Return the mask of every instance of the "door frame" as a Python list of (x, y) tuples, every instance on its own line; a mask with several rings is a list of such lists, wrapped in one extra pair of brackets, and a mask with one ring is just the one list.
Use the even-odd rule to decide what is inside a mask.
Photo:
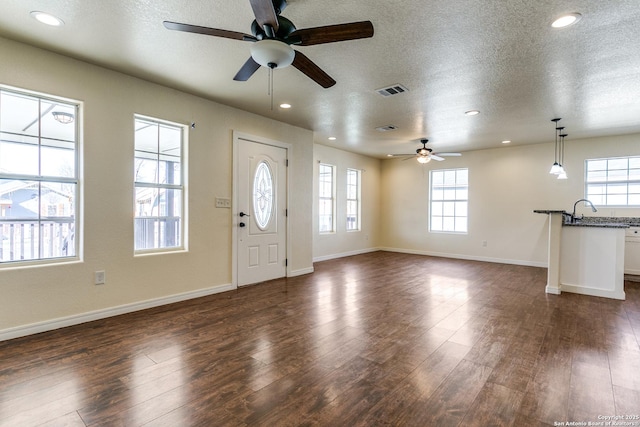
[[(237, 289), (238, 287), (238, 252), (238, 230), (239, 216), (238, 207), (239, 153), (239, 146), (240, 140), (244, 140), (285, 149), (286, 152), (287, 164), (290, 160), (292, 144), (273, 140), (233, 130), (232, 165), (232, 193), (231, 216), (232, 240), (232, 286)], [(286, 259), (290, 259), (291, 238), (289, 218), (287, 214), (285, 227), (286, 237), (285, 241), (286, 249)], [(286, 206), (287, 212), (289, 212), (290, 194), (290, 168), (286, 166)], [(290, 277), (291, 269), (291, 264), (287, 263), (285, 270), (285, 277)]]

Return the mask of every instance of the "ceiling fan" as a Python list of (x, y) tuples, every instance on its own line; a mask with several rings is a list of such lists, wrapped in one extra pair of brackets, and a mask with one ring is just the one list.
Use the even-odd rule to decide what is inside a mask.
[(423, 146), (417, 149), (415, 155), (409, 154), (389, 155), (389, 157), (406, 157), (402, 160), (407, 160), (412, 158), (416, 158), (419, 163), (426, 164), (432, 160), (441, 161), (445, 161), (444, 157), (458, 157), (462, 155), (461, 153), (454, 153), (450, 152), (446, 153), (434, 153), (432, 149), (425, 147), (429, 140), (424, 138), (419, 140)]
[(325, 89), (335, 85), (336, 81), (302, 53), (293, 49), (291, 45), (306, 46), (352, 40), (373, 37), (373, 24), (369, 21), (356, 22), (302, 29), (297, 29), (291, 21), (280, 15), (286, 6), (286, 0), (249, 0), (255, 17), (251, 27), (251, 35), (234, 31), (199, 26), (168, 21), (162, 22), (167, 29), (252, 42), (251, 55), (235, 76), (234, 81), (247, 81), (257, 70), (261, 65), (271, 69), (280, 68), (292, 65)]

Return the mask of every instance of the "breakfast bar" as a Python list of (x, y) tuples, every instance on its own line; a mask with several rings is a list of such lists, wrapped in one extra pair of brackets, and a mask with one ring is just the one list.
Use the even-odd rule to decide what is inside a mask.
[(625, 231), (630, 225), (626, 219), (609, 218), (587, 217), (577, 220), (570, 214), (562, 210), (534, 210), (534, 213), (547, 214), (549, 218), (548, 271), (546, 293), (560, 294), (562, 291), (623, 300), (625, 299), (624, 284)]

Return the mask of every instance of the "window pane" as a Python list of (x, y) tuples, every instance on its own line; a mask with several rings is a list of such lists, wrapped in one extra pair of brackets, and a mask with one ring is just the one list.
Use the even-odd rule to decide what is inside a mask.
[(273, 178), (269, 167), (267, 163), (263, 161), (257, 166), (253, 184), (253, 208), (256, 221), (259, 228), (264, 230), (268, 225), (271, 220), (274, 203), (274, 199), (273, 186), (274, 188)]
[(38, 166), (39, 158), (38, 147), (36, 138), (22, 138), (25, 143), (13, 143), (4, 141), (0, 142), (0, 170), (6, 174), (30, 175), (39, 176)]
[(433, 216), (442, 216), (443, 212), (443, 203), (441, 202), (432, 202), (431, 207), (432, 205), (431, 214)]
[(456, 231), (455, 228), (455, 219), (452, 217), (444, 217), (443, 220), (443, 231)]
[(456, 217), (455, 220), (455, 231), (458, 232), (467, 232), (467, 218), (465, 217)]
[(467, 202), (456, 202), (455, 205), (455, 214), (458, 218), (458, 216), (466, 217), (467, 215)]
[(605, 160), (588, 160), (587, 163), (587, 170), (590, 171), (602, 171), (607, 169), (607, 161)]
[(443, 205), (443, 215), (446, 216), (454, 216), (455, 212), (455, 202), (444, 202)]
[(444, 190), (435, 188), (432, 191), (432, 200), (444, 200)]
[(30, 96), (6, 91), (0, 92), (0, 106), (1, 110), (0, 119), (0, 131), (13, 134), (17, 136), (21, 135), (26, 136), (38, 136), (40, 109), (38, 98)]
[(468, 185), (468, 170), (466, 169), (460, 169), (456, 171), (456, 184), (461, 185)]
[(626, 171), (628, 167), (628, 159), (624, 158), (616, 158), (612, 159), (609, 159), (607, 167), (610, 172), (613, 170), (624, 170)]
[(444, 193), (444, 199), (447, 200), (455, 200), (456, 196), (456, 189), (454, 188), (445, 188)]
[(43, 176), (72, 178), (76, 176), (75, 159), (75, 150), (60, 148), (43, 147), (41, 149), (42, 160), (41, 158), (41, 173)]
[(439, 186), (443, 185), (444, 181), (444, 173), (441, 171), (432, 171), (432, 177), (431, 181), (433, 186)]
[(607, 198), (607, 204), (610, 205), (627, 205), (627, 195), (625, 194), (623, 195), (609, 195)]
[(439, 216), (432, 216), (431, 221), (431, 230), (434, 231), (443, 231), (443, 218)]
[(135, 181), (141, 183), (155, 183), (158, 181), (157, 176), (158, 166), (158, 162), (154, 160), (147, 159), (136, 157), (134, 164), (135, 168)]

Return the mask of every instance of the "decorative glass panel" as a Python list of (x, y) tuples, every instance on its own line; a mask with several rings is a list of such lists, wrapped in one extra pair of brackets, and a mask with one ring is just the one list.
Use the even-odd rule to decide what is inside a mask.
[(267, 163), (263, 161), (257, 165), (254, 179), (253, 190), (253, 205), (256, 222), (259, 228), (263, 230), (267, 227), (272, 217), (273, 203), (273, 178), (269, 167)]

